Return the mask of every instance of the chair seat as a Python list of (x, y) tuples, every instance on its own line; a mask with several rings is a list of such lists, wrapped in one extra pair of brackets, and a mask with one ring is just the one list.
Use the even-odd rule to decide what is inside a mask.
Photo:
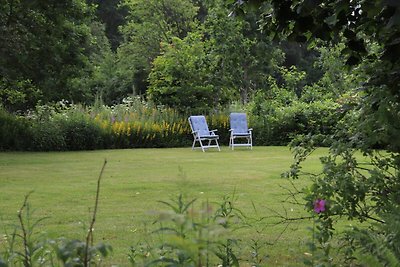
[(219, 139), (219, 135), (201, 135), (203, 136), (199, 136), (199, 138), (206, 139)]
[(246, 137), (244, 136), (249, 136), (252, 134), (250, 133), (232, 133), (233, 136), (237, 136), (237, 137), (241, 136)]

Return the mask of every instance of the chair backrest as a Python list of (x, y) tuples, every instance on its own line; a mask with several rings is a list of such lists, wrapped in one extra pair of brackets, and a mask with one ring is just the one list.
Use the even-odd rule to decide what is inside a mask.
[(247, 133), (248, 133), (247, 118), (245, 113), (231, 113), (230, 116), (230, 126), (234, 134)]
[(209, 136), (210, 134), (210, 132), (206, 121), (205, 116), (200, 115), (198, 116), (191, 116), (189, 117), (189, 121), (192, 131), (195, 132), (200, 136)]

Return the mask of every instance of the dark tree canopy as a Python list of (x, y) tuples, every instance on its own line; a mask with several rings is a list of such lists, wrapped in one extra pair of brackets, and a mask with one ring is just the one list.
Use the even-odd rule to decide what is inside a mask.
[(105, 1), (97, 0), (88, 0), (88, 3), (94, 4), (97, 6), (96, 10), (96, 14), (100, 21), (105, 24), (105, 29), (106, 35), (110, 42), (112, 48), (114, 52), (121, 43), (123, 39), (122, 35), (119, 31), (118, 27), (124, 24), (126, 15), (127, 15), (127, 11), (124, 7), (120, 6), (122, 0), (109, 0)]
[[(85, 99), (85, 92), (80, 90), (67, 92), (62, 91), (72, 86), (66, 86), (73, 83), (73, 79), (80, 76), (88, 63), (89, 49), (92, 43), (90, 26), (92, 22), (93, 9), (81, 0), (58, 1), (54, 0), (43, 0), (39, 1), (23, 0), (18, 1), (6, 0), (0, 0), (0, 63), (1, 89), (21, 93), (21, 87), (17, 82), (22, 82), (29, 87), (31, 91), (37, 91), (36, 95), (42, 95), (45, 102), (67, 96), (71, 99), (80, 100)], [(1, 97), (10, 97), (9, 93)]]
[[(365, 138), (366, 146), (372, 146), (378, 143), (390, 144), (386, 148), (396, 152), (400, 152), (400, 142), (397, 138), (400, 134), (400, 128), (396, 126), (400, 120), (400, 1), (392, 0), (356, 0), (352, 1), (344, 0), (332, 0), (328, 1), (316, 0), (303, 0), (299, 1), (287, 0), (272, 0), (262, 1), (258, 0), (238, 1), (229, 0), (229, 3), (234, 6), (237, 14), (251, 12), (255, 9), (262, 11), (261, 20), (261, 27), (265, 34), (270, 34), (276, 41), (284, 38), (301, 42), (306, 42), (312, 45), (319, 40), (330, 42), (336, 42), (341, 39), (345, 39), (346, 47), (342, 52), (347, 56), (347, 64), (354, 67), (361, 62), (368, 62), (366, 70), (370, 78), (362, 88), (366, 95), (366, 99), (363, 103), (362, 111), (369, 127), (365, 128), (365, 136), (379, 136), (375, 138)], [(373, 45), (378, 46), (378, 49), (373, 49)], [(377, 134), (376, 129), (383, 129)]]

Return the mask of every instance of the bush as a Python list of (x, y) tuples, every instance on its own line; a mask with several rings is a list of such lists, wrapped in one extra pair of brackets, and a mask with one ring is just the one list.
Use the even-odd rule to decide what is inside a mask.
[(67, 148), (65, 140), (65, 137), (58, 124), (57, 124), (52, 121), (46, 122), (38, 122), (33, 124), (31, 128), (32, 134), (32, 140), (30, 148), (35, 151), (61, 151)]
[(26, 150), (29, 146), (29, 140), (31, 140), (31, 134), (29, 125), (30, 125), (28, 121), (23, 117), (16, 116), (11, 114), (4, 110), (0, 106), (0, 150)]
[[(179, 147), (190, 146), (193, 141), (187, 117), (170, 108), (154, 105), (137, 98), (125, 99), (121, 104), (109, 107), (104, 105), (89, 107), (84, 107), (63, 102), (52, 106), (48, 105), (37, 107), (35, 112), (30, 114), (29, 120), (9, 114), (5, 111), (1, 111), (0, 116), (1, 138), (0, 149), (19, 150), (57, 151), (64, 150), (85, 150), (115, 148), (144, 148)], [(316, 145), (325, 145), (324, 137), (331, 134), (337, 123), (337, 113), (338, 104), (329, 100), (307, 103), (296, 101), (284, 105), (280, 102), (263, 98), (261, 96), (245, 107), (235, 107), (234, 110), (247, 110), (250, 128), (253, 128), (253, 140), (255, 145), (286, 145), (298, 135), (306, 135), (310, 134), (319, 135), (320, 139)], [(218, 130), (220, 144), (225, 145), (229, 144), (229, 110), (206, 115), (209, 128)]]
[[(326, 136), (331, 134), (336, 125), (338, 104), (337, 104), (329, 100), (309, 103), (295, 102), (288, 106), (280, 106), (276, 105), (270, 100), (263, 104), (268, 107), (261, 115), (254, 116), (251, 120), (251, 125), (254, 130), (254, 137), (256, 145), (286, 145), (298, 135), (305, 135), (309, 134)], [(322, 137), (321, 143), (316, 145), (324, 145), (322, 142), (323, 138)]]
[(58, 122), (59, 128), (65, 138), (65, 142), (67, 150), (87, 150), (100, 149), (105, 147), (104, 136), (103, 131), (99, 125), (93, 120), (89, 120), (86, 115), (82, 113), (80, 114), (75, 112), (71, 114), (70, 113), (71, 117), (63, 118), (59, 119)]

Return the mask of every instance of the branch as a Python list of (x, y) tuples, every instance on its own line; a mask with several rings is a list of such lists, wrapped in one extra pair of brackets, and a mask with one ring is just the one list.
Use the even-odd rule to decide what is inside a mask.
[(86, 239), (85, 251), (84, 260), (84, 266), (86, 267), (90, 266), (89, 260), (90, 262), (89, 251), (89, 242), (92, 247), (93, 243), (93, 228), (95, 223), (98, 205), (99, 200), (100, 186), (101, 177), (102, 177), (105, 167), (107, 163), (107, 161), (105, 158), (99, 177), (97, 183), (97, 187), (96, 196), (93, 214), (92, 220), (90, 224), (90, 226)]

